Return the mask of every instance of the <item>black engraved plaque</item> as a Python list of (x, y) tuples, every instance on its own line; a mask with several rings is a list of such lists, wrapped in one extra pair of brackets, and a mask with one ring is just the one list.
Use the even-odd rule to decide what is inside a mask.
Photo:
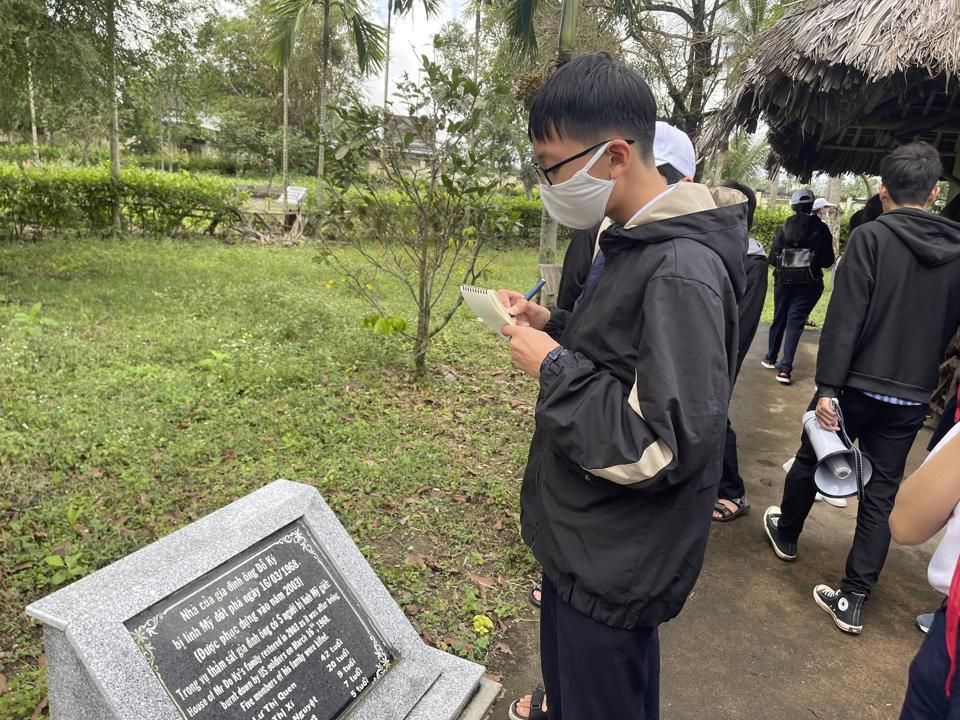
[(386, 643), (357, 601), (302, 519), (288, 525), (124, 623), (134, 641), (185, 720), (332, 720), (341, 716), (390, 666), (393, 659)]

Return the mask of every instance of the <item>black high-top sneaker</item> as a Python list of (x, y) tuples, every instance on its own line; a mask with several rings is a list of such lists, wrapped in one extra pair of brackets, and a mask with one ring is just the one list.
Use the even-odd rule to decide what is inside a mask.
[(830, 614), (838, 628), (845, 632), (852, 634), (860, 634), (862, 630), (862, 609), (866, 596), (859, 593), (836, 590), (822, 584), (815, 587), (813, 593), (816, 603), (824, 610)]
[(781, 513), (779, 506), (769, 506), (764, 514), (764, 526), (765, 532), (774, 550), (778, 557), (785, 561), (794, 561), (797, 557), (797, 543), (785, 541), (780, 535), (778, 525)]

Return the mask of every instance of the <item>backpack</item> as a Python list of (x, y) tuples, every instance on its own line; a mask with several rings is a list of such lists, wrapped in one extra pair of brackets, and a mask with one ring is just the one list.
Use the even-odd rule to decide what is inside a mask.
[(788, 225), (784, 227), (784, 246), (777, 261), (777, 271), (780, 282), (786, 285), (796, 285), (811, 284), (816, 282), (813, 270), (815, 252), (811, 249), (798, 247), (799, 241), (796, 232), (789, 232), (792, 237), (788, 238)]

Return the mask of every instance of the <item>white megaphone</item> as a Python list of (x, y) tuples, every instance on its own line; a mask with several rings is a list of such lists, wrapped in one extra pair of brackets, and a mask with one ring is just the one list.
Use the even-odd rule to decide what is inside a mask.
[[(861, 487), (866, 485), (872, 475), (872, 466), (867, 458), (863, 456), (857, 448), (847, 446), (836, 432), (823, 429), (814, 411), (808, 411), (803, 416), (804, 431), (810, 440), (818, 460), (814, 478), (818, 491), (823, 495), (834, 498), (844, 498), (859, 494)], [(859, 483), (857, 478), (858, 460), (860, 467), (861, 479)]]

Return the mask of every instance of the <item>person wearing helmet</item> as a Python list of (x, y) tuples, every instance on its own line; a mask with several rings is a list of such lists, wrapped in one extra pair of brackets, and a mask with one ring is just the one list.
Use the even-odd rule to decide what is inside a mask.
[[(813, 213), (815, 198), (810, 188), (803, 188), (794, 192), (791, 198), (791, 209), (795, 212), (777, 232), (768, 261), (774, 268), (774, 290), (775, 312), (769, 333), (768, 352), (762, 362), (764, 367), (777, 370), (777, 381), (787, 385), (791, 384), (794, 357), (806, 319), (823, 293), (823, 269), (831, 267), (835, 259), (830, 231), (824, 222)], [(778, 362), (781, 345), (784, 353)]]

